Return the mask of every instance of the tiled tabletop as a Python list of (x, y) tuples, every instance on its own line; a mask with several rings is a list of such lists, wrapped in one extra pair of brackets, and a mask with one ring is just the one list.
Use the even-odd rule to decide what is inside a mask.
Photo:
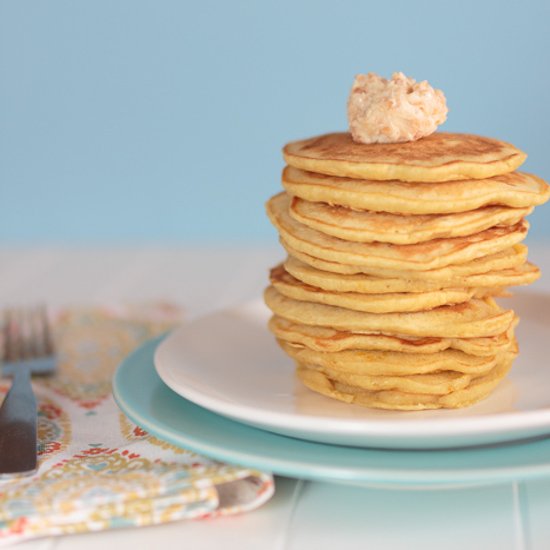
[[(339, 550), (363, 548), (386, 550), (420, 548), (424, 550), (465, 548), (550, 550), (550, 479), (491, 487), (428, 491), (395, 491), (277, 478), (275, 497), (261, 509), (242, 516), (203, 521), (192, 521), (148, 528), (114, 531), (27, 542), (16, 546), (23, 550), (82, 550), (100, 547), (105, 550), (147, 548), (235, 549), (296, 550), (335, 548)], [(267, 281), (267, 269), (283, 256), (278, 247), (239, 247), (31, 248), (0, 249), (0, 305), (46, 300), (51, 306), (117, 302), (176, 301), (185, 307), (188, 319), (259, 296)], [(532, 288), (550, 292), (550, 247), (532, 245), (529, 256), (548, 274)]]

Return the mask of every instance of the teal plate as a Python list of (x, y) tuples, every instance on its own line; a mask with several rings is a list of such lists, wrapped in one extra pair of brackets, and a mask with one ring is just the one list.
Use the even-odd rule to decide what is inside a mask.
[(155, 350), (161, 339), (156, 339), (147, 343), (130, 355), (118, 368), (113, 381), (113, 394), (120, 408), (131, 420), (152, 434), (173, 444), (219, 460), (290, 477), (339, 482), (368, 486), (396, 488), (441, 488), (502, 483), (550, 475), (550, 438), (516, 444), (447, 450), (392, 450), (361, 448), (317, 443), (279, 435), (245, 425), (199, 407), (170, 390), (157, 375), (153, 361)]

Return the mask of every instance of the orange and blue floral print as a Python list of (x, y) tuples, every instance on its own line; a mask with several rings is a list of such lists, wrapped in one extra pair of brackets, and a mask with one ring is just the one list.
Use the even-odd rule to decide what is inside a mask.
[[(0, 481), (0, 544), (33, 537), (85, 532), (111, 528), (149, 525), (184, 519), (209, 517), (247, 511), (259, 506), (271, 497), (275, 486), (270, 475), (220, 463), (159, 440), (132, 423), (119, 411), (111, 395), (111, 377), (120, 360), (141, 343), (169, 329), (178, 319), (179, 311), (169, 306), (160, 307), (118, 308), (67, 311), (57, 316), (56, 339), (60, 355), (59, 369), (53, 377), (33, 381), (38, 401), (39, 471), (32, 477)], [(220, 498), (220, 486), (232, 482), (232, 499)], [(8, 389), (7, 384), (0, 384), (0, 398)]]

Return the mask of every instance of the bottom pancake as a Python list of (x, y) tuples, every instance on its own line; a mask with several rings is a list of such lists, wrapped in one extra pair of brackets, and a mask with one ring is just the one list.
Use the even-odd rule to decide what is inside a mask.
[(428, 409), (459, 408), (468, 406), (488, 396), (505, 376), (511, 367), (515, 354), (510, 353), (503, 355), (496, 367), (486, 374), (475, 378), (465, 387), (455, 390), (443, 395), (415, 392), (406, 392), (393, 389), (374, 391), (343, 383), (334, 380), (317, 368), (299, 364), (296, 371), (298, 378), (310, 389), (325, 396), (349, 403), (372, 408), (415, 411)]

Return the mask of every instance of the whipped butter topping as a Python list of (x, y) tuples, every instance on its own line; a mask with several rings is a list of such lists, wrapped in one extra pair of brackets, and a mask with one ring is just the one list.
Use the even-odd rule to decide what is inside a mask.
[(349, 127), (353, 140), (362, 143), (393, 143), (414, 141), (431, 134), (446, 120), (448, 110), (443, 92), (430, 86), (427, 81), (418, 82), (399, 72), (393, 74), (391, 79), (386, 79), (374, 73), (356, 75), (347, 104)]

